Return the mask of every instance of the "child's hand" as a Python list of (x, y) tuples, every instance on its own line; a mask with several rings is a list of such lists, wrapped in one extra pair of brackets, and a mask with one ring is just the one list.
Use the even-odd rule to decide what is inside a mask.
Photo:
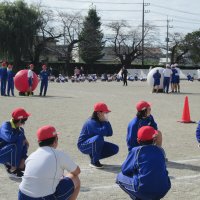
[(26, 144), (28, 149), (29, 147), (29, 143), (27, 139), (25, 139), (23, 143), (25, 146)]

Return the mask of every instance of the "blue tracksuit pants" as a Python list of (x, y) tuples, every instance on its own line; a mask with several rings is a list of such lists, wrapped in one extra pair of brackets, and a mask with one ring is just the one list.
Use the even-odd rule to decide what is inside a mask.
[(7, 88), (7, 95), (10, 96), (10, 90), (13, 97), (14, 95), (14, 81), (12, 80), (10, 81), (8, 81)]
[(25, 145), (23, 145), (24, 137), (19, 137), (16, 143), (10, 144), (8, 144), (0, 148), (0, 163), (4, 164), (6, 163), (10, 163), (11, 166), (18, 168), (20, 163), (22, 159), (26, 159), (27, 157), (27, 146)]
[(101, 159), (109, 157), (114, 155), (118, 153), (119, 149), (120, 148), (116, 145), (112, 143), (104, 141), (104, 137), (102, 136), (97, 135), (85, 141), (80, 145), (79, 146), (80, 151), (85, 154), (89, 154), (91, 159), (91, 162), (94, 163), (100, 160)]
[(167, 93), (169, 92), (170, 78), (171, 77), (164, 77), (163, 88), (164, 92), (168, 92)]
[(48, 84), (48, 79), (47, 81), (43, 81), (42, 79), (40, 89), (40, 95), (42, 95), (43, 91), (44, 88), (44, 97), (46, 95)]
[(124, 175), (121, 173), (119, 173), (117, 177), (116, 182), (120, 187), (120, 188), (128, 194), (132, 200), (160, 200), (159, 196), (157, 199), (156, 197), (152, 199), (142, 198), (140, 197), (145, 195), (142, 194), (144, 193), (139, 192), (135, 192), (134, 183), (132, 182), (134, 182), (133, 178), (128, 177)]
[(1, 80), (1, 94), (3, 97), (6, 93), (6, 86), (7, 78), (2, 77)]

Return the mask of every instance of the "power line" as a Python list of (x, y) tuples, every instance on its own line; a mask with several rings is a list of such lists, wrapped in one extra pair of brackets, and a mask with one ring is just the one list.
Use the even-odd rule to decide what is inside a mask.
[[(137, 21), (135, 22), (140, 21), (142, 20), (136, 19), (127, 19), (129, 20), (125, 19), (117, 19), (119, 20), (115, 19), (101, 19), (101, 21)], [(145, 20), (145, 22), (150, 22), (159, 21), (163, 22), (161, 21), (167, 21), (165, 20)]]
[[(174, 21), (182, 23), (191, 24), (191, 23), (192, 22), (188, 22), (180, 20), (172, 20)], [(200, 20), (199, 22), (193, 22), (192, 24), (200, 24)]]
[(172, 10), (178, 12), (188, 14), (199, 16), (200, 16), (200, 14), (198, 13), (192, 13), (190, 12), (177, 9), (167, 7), (158, 5), (156, 4), (151, 3), (152, 6), (154, 7), (163, 8), (168, 10)]
[(134, 4), (140, 4), (140, 5), (143, 3), (130, 3), (126, 2), (120, 3), (114, 2), (110, 2), (104, 1), (106, 2), (93, 1), (89, 1), (85, 0), (81, 1), (77, 0), (56, 0), (59, 1), (63, 1), (72, 2), (85, 3), (89, 3), (93, 4), (91, 3), (96, 4), (110, 4), (125, 5), (134, 5), (132, 4), (136, 5)]
[[(90, 8), (86, 9), (79, 9), (75, 8), (63, 7), (55, 7), (45, 6), (41, 6), (44, 7), (52, 9), (59, 9), (74, 10), (83, 11), (84, 10), (88, 11), (89, 9)], [(141, 12), (141, 10), (105, 10), (97, 9), (97, 11), (108, 12)]]
[[(167, 15), (174, 18), (176, 18), (183, 19), (189, 21), (194, 22), (192, 21), (200, 22), (200, 20), (193, 19), (185, 18), (181, 16), (174, 15), (166, 14), (167, 17)], [(156, 13), (154, 14), (162, 15), (163, 17), (164, 14), (160, 12), (154, 11), (150, 12), (152, 13)]]

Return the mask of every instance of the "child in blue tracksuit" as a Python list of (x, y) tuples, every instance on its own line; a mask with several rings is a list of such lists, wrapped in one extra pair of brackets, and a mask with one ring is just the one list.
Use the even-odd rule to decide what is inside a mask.
[(155, 70), (157, 71), (153, 74), (154, 81), (153, 90), (152, 92), (154, 92), (155, 89), (157, 94), (159, 89), (160, 83), (161, 73), (160, 75), (159, 70)]
[[(46, 94), (48, 86), (48, 82), (49, 72), (48, 73), (46, 65), (43, 65), (42, 68), (43, 69), (40, 73), (41, 84), (40, 89), (40, 96), (42, 96), (42, 92), (44, 97), (45, 95), (46, 97)], [(43, 89), (44, 89), (44, 93), (43, 94)]]
[(13, 97), (14, 95), (14, 72), (12, 71), (13, 67), (10, 63), (8, 66), (7, 73), (7, 95), (10, 96), (10, 90)]
[(99, 160), (105, 158), (112, 156), (118, 153), (119, 148), (117, 145), (104, 141), (104, 137), (107, 137), (112, 136), (113, 133), (111, 125), (109, 121), (108, 120), (108, 114), (110, 111), (107, 106), (106, 104), (100, 102), (100, 103), (95, 104), (94, 109), (94, 111), (91, 118), (88, 119), (83, 126), (78, 141), (78, 145), (77, 143), (78, 148), (82, 153), (87, 154), (90, 156), (91, 161), (90, 166), (96, 168), (102, 168), (103, 166), (100, 162)]
[(24, 125), (30, 114), (26, 112), (23, 108), (16, 108), (12, 113), (12, 119), (9, 121), (3, 123), (0, 128), (0, 163), (5, 165), (6, 168), (11, 177), (18, 178), (22, 178), (23, 174), (22, 170), (24, 170), (25, 164), (25, 160), (27, 157), (27, 151), (29, 144), (26, 138), (24, 133), (24, 129), (20, 126)]
[[(138, 112), (137, 113), (136, 117), (132, 119), (128, 126), (127, 131), (127, 135), (126, 140), (128, 148), (128, 151), (131, 151), (132, 148), (138, 146), (139, 146), (139, 144), (137, 140), (137, 133), (139, 128), (143, 126), (151, 126), (155, 129), (157, 130), (157, 124), (154, 120), (153, 116), (149, 113), (151, 113), (151, 108), (149, 103), (145, 101), (141, 101), (137, 103), (136, 108)], [(159, 140), (157, 140), (159, 146), (163, 145), (162, 144), (162, 136), (159, 130)]]
[(166, 168), (164, 150), (156, 145), (154, 145), (157, 139), (158, 133), (153, 127), (149, 126), (144, 126), (138, 130), (138, 140), (139, 146), (132, 148), (127, 157), (121, 168), (121, 173), (119, 173), (117, 177), (116, 182), (132, 199), (137, 200), (159, 200), (164, 197), (171, 187), (170, 180), (168, 176), (168, 172)]
[(176, 74), (178, 73), (177, 68), (176, 70), (175, 65), (172, 65), (172, 70), (171, 83), (172, 93), (177, 92), (177, 78)]
[(5, 62), (2, 63), (1, 72), (1, 96), (6, 96), (6, 91), (7, 77), (7, 63)]

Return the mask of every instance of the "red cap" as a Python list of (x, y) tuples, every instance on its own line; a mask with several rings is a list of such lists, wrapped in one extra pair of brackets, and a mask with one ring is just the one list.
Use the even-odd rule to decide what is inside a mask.
[(143, 141), (148, 141), (153, 139), (154, 137), (154, 135), (158, 134), (157, 129), (156, 131), (153, 127), (149, 126), (144, 126), (139, 129), (137, 134), (138, 140)]
[(44, 126), (38, 129), (37, 131), (37, 135), (38, 141), (42, 141), (55, 137), (59, 134), (60, 134), (60, 133), (56, 131), (56, 130), (53, 126), (49, 125), (45, 125), (47, 126)]
[(6, 66), (6, 62), (2, 62), (2, 66), (6, 67), (4, 66)]
[(137, 103), (136, 107), (137, 111), (141, 111), (146, 109), (151, 106), (151, 104), (145, 101), (141, 101)]
[(26, 112), (23, 108), (19, 108), (15, 109), (12, 113), (12, 118), (16, 120), (27, 118), (32, 114)]
[(100, 103), (96, 103), (94, 106), (94, 111), (99, 112), (111, 112), (108, 108), (106, 104), (102, 102), (98, 102)]

